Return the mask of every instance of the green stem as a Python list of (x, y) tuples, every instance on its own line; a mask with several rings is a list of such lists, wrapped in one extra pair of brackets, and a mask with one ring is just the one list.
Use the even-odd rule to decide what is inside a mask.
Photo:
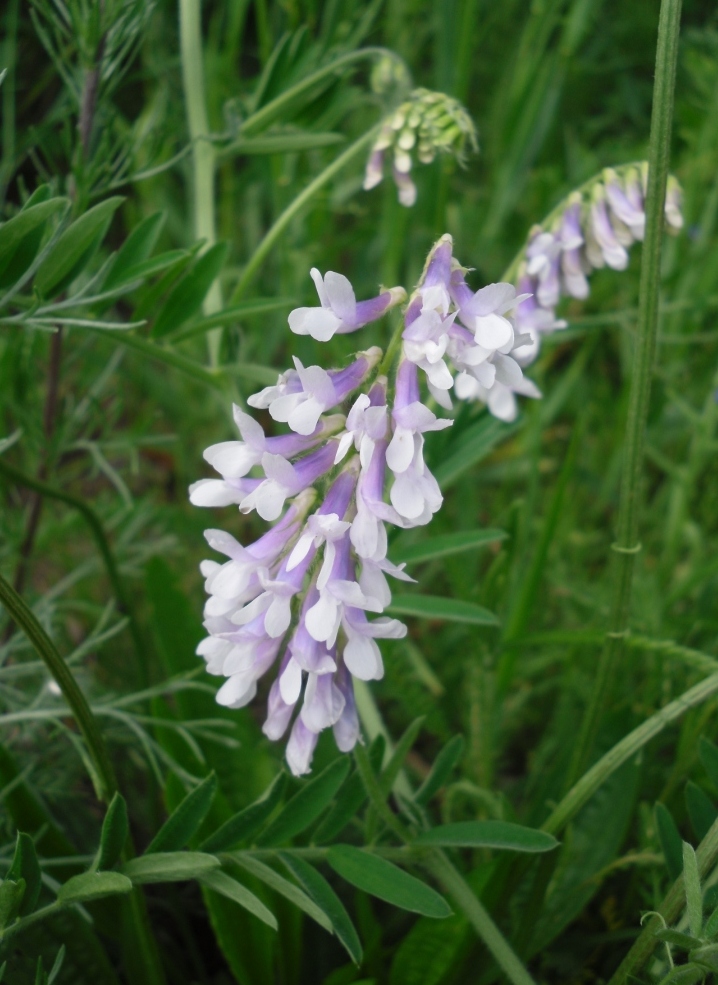
[(81, 499), (26, 475), (0, 458), (0, 474), (38, 493), (39, 495), (66, 503), (80, 512), (88, 526), (105, 565), (108, 577), (119, 608), (127, 617), (130, 631), (138, 658), (138, 669), (142, 683), (146, 682), (146, 671), (144, 659), (144, 648), (140, 631), (129, 596), (125, 589), (106, 534), (102, 524), (94, 510)]
[[(202, 40), (200, 0), (180, 0), (179, 11), (181, 56), (183, 87), (190, 139), (192, 144), (193, 178), (193, 209), (194, 239), (205, 239), (205, 248), (212, 246), (216, 241), (215, 196), (215, 150), (211, 141), (206, 106), (202, 51)], [(220, 285), (218, 278), (212, 285), (202, 307), (206, 316), (212, 315), (223, 307)], [(222, 334), (221, 328), (217, 328), (208, 334), (208, 342), (210, 366), (218, 365)]]
[(655, 80), (648, 160), (648, 181), (646, 199), (646, 229), (640, 277), (637, 335), (629, 399), (616, 539), (613, 549), (616, 553), (613, 597), (607, 637), (599, 664), (590, 702), (583, 721), (574, 759), (571, 780), (580, 775), (590, 755), (606, 704), (615, 668), (623, 653), (625, 637), (629, 633), (632, 585), (636, 554), (642, 549), (638, 539), (646, 426), (653, 371), (658, 319), (661, 253), (664, 223), (664, 208), (670, 149), (681, 0), (662, 0), (659, 20)]
[(433, 852), (425, 864), (445, 890), (451, 896), (478, 934), (509, 981), (515, 985), (535, 985), (534, 980), (516, 955), (487, 911), (460, 874), (443, 851), (438, 850)]
[(244, 269), (229, 301), (234, 305), (241, 299), (265, 258), (290, 223), (295, 217), (313, 197), (320, 190), (351, 161), (362, 153), (374, 139), (378, 131), (378, 126), (368, 131), (352, 144), (309, 184), (290, 204), (282, 213), (265, 235)]
[(52, 641), (24, 601), (0, 574), (0, 600), (13, 620), (23, 630), (59, 687), (75, 719), (86, 744), (94, 770), (93, 778), (99, 799), (108, 802), (117, 789), (116, 777), (97, 723), (83, 694), (69, 669)]
[[(643, 930), (610, 980), (608, 985), (624, 985), (650, 957), (658, 942), (654, 935), (663, 925), (657, 917), (652, 917), (644, 926)], [(712, 826), (696, 851), (699, 873), (701, 880), (710, 872), (718, 859), (718, 820)], [(685, 906), (685, 890), (682, 875), (673, 885), (657, 910), (663, 917), (667, 925), (674, 923)]]

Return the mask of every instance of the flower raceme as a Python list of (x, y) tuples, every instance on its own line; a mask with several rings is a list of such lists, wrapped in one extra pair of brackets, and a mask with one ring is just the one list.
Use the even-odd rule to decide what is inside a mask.
[[(357, 352), (345, 368), (327, 370), (299, 362), (246, 402), (289, 430), (268, 437), (259, 423), (239, 407), (232, 408), (241, 439), (211, 445), (203, 455), (220, 477), (201, 479), (190, 487), (190, 501), (199, 506), (237, 505), (242, 513), (254, 512), (274, 526), (246, 548), (223, 530), (207, 530), (206, 540), (226, 561), (202, 561), (207, 599), (204, 612), (207, 635), (197, 649), (210, 673), (227, 679), (216, 694), (218, 703), (238, 709), (254, 699), (260, 679), (276, 665), (263, 731), (275, 741), (290, 731), (285, 757), (295, 776), (309, 772), (319, 734), (331, 726), (339, 750), (351, 751), (360, 736), (353, 682), (381, 679), (384, 671), (378, 640), (405, 637), (406, 625), (384, 614), (392, 602), (388, 579), (413, 580), (387, 557), (387, 525), (408, 529), (429, 523), (442, 504), (442, 493), (424, 458), (425, 434), (451, 426), (452, 418), (438, 417), (422, 398), (422, 384), (439, 407), (451, 411), (453, 398), (482, 401), (493, 415), (507, 422), (517, 417), (517, 395), (537, 398), (542, 395), (521, 368), (536, 355), (540, 333), (560, 326), (553, 309), (562, 292), (585, 297), (589, 268), (602, 262), (621, 270), (629, 237), (640, 238), (643, 230), (642, 193), (634, 175), (614, 180), (612, 171), (586, 203), (571, 197), (552, 230), (533, 233), (520, 268), (520, 294), (511, 283), (495, 283), (473, 292), (465, 280), (466, 269), (454, 258), (451, 236), (442, 236), (429, 253), (421, 280), (404, 307), (398, 364), (390, 382), (384, 374), (383, 352), (376, 347)], [(407, 298), (403, 288), (386, 289), (370, 301), (357, 301), (349, 281), (338, 273), (311, 271), (321, 305), (296, 309), (288, 317), (292, 332), (326, 342), (336, 333), (355, 332)], [(675, 226), (680, 218), (676, 193), (669, 191), (668, 221)]]

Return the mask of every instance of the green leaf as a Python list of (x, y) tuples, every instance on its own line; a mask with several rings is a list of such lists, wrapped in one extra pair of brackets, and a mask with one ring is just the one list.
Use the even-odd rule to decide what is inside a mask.
[[(318, 844), (325, 844), (334, 839), (360, 810), (367, 798), (366, 790), (361, 775), (355, 771), (347, 780), (340, 790), (332, 807), (315, 832), (314, 841)], [(368, 755), (375, 773), (379, 771), (383, 761), (386, 743), (382, 735), (378, 734), (372, 742)]]
[(711, 938), (715, 937), (718, 933), (718, 907), (716, 907), (707, 921), (704, 928), (704, 933), (706, 937)]
[(662, 928), (655, 932), (655, 937), (661, 941), (683, 949), (689, 951), (696, 947), (701, 946), (702, 940), (669, 928)]
[(446, 490), (465, 472), (487, 457), (498, 443), (505, 440), (518, 429), (519, 423), (506, 424), (492, 417), (487, 414), (479, 421), (467, 429), (450, 449), (447, 456), (435, 471), (435, 476), (442, 490)]
[(682, 841), (673, 817), (665, 806), (657, 801), (654, 810), (657, 832), (670, 878), (674, 881), (681, 875), (683, 867), (682, 852)]
[(128, 893), (132, 888), (132, 883), (128, 877), (118, 872), (87, 872), (73, 877), (61, 886), (57, 896), (58, 902), (65, 904), (89, 901), (112, 895)]
[(228, 820), (202, 843), (201, 847), (202, 851), (213, 852), (224, 851), (232, 848), (242, 841), (249, 840), (262, 825), (266, 819), (270, 817), (281, 799), (286, 785), (286, 773), (280, 772), (267, 790), (259, 800), (240, 811)]
[(82, 215), (66, 229), (41, 265), (35, 277), (35, 286), (41, 295), (46, 298), (58, 293), (77, 276), (103, 238), (115, 211), (125, 198), (117, 196), (100, 203)]
[(686, 808), (693, 828), (698, 841), (702, 841), (718, 816), (718, 811), (702, 789), (690, 780), (686, 785), (685, 794)]
[(714, 944), (705, 945), (700, 941), (698, 946), (689, 952), (689, 960), (700, 963), (704, 968), (707, 967), (713, 972), (718, 972), (718, 945)]
[(160, 337), (178, 328), (199, 310), (212, 284), (219, 274), (227, 256), (228, 243), (217, 243), (200, 256), (190, 271), (174, 288), (156, 317), (152, 333), (154, 337)]
[(695, 965), (688, 965), (675, 967), (660, 981), (659, 985), (696, 985), (704, 980), (705, 976), (705, 970)]
[(131, 233), (118, 252), (103, 285), (103, 291), (109, 291), (123, 283), (131, 282), (134, 278), (130, 271), (149, 258), (155, 246), (165, 219), (165, 213), (157, 212), (143, 220)]
[(181, 249), (167, 251), (129, 267), (124, 273), (121, 284), (142, 280), (161, 272), (168, 270), (180, 264), (189, 262), (192, 255), (189, 251)]
[(476, 625), (496, 626), (500, 623), (495, 615), (483, 607), (472, 603), (444, 597), (414, 594), (416, 595), (395, 595), (387, 611), (394, 615), (412, 616), (425, 619), (450, 621)]
[(292, 306), (295, 302), (291, 299), (284, 298), (270, 299), (249, 299), (239, 304), (227, 308), (210, 316), (201, 319), (178, 331), (171, 334), (169, 341), (176, 342), (205, 333), (214, 328), (230, 324), (241, 319), (261, 314), (266, 314)]
[(414, 844), (451, 847), (481, 847), (532, 853), (546, 852), (555, 849), (559, 843), (553, 836), (539, 830), (504, 821), (468, 821), (437, 826), (428, 831), (422, 832), (415, 840)]
[(111, 801), (104, 819), (102, 829), (96, 867), (101, 871), (113, 868), (121, 856), (128, 834), (128, 822), (126, 801), (117, 791)]
[(441, 750), (434, 761), (431, 771), (415, 795), (415, 801), (424, 807), (431, 799), (446, 783), (455, 767), (462, 757), (465, 745), (463, 736), (457, 734)]
[(123, 867), (123, 873), (136, 884), (185, 881), (197, 878), (221, 866), (219, 861), (214, 855), (198, 852), (170, 852), (166, 853), (154, 853), (130, 860)]
[(331, 933), (333, 929), (331, 922), (321, 908), (302, 890), (294, 884), (290, 882), (270, 867), (257, 859), (242, 852), (236, 852), (231, 855), (233, 861), (246, 871), (264, 883), (270, 888), (299, 908), (326, 930)]
[(259, 898), (240, 883), (226, 873), (218, 870), (210, 872), (200, 877), (200, 881), (202, 885), (237, 903), (273, 929), (278, 930), (278, 924), (275, 917)]
[(15, 920), (20, 908), (25, 890), (25, 883), (23, 879), (15, 880), (7, 878), (0, 883), (0, 933)]
[(59, 974), (63, 964), (66, 952), (66, 948), (63, 944), (59, 950), (48, 977), (47, 981), (47, 985), (53, 985)]
[(389, 794), (409, 752), (413, 746), (425, 720), (425, 716), (421, 716), (411, 723), (400, 738), (390, 759), (379, 778), (379, 786), (385, 796)]
[(698, 938), (701, 936), (703, 919), (702, 910), (702, 895), (698, 865), (695, 852), (690, 844), (683, 842), (683, 873), (686, 897), (688, 919), (691, 935)]
[(174, 811), (157, 833), (145, 851), (145, 855), (163, 852), (177, 852), (185, 846), (199, 829), (209, 811), (217, 789), (217, 781), (214, 773), (210, 773), (202, 782), (189, 793)]
[(307, 783), (288, 802), (277, 817), (267, 828), (257, 840), (257, 844), (263, 846), (280, 844), (288, 841), (311, 825), (334, 798), (344, 781), (350, 768), (349, 757), (341, 756), (333, 762), (315, 778)]
[[(25, 264), (25, 269), (31, 263), (42, 237), (42, 228), (51, 216), (69, 207), (70, 203), (67, 198), (54, 198), (24, 209), (0, 227), (0, 277), (4, 274), (13, 258), (21, 248), (23, 243), (27, 244), (30, 236), (35, 245)], [(17, 271), (17, 276), (21, 275), (23, 271)]]
[(240, 138), (218, 151), (218, 156), (223, 157), (231, 154), (244, 155), (258, 155), (301, 151), (321, 148), (345, 142), (346, 138), (341, 133), (327, 132), (297, 132), (284, 134), (273, 134), (252, 138)]
[(699, 743), (699, 756), (702, 764), (706, 772), (714, 787), (718, 790), (718, 747), (704, 736), (701, 736)]
[(287, 868), (297, 879), (311, 898), (327, 916), (331, 923), (337, 937), (344, 947), (355, 965), (360, 965), (363, 956), (361, 944), (356, 930), (343, 904), (325, 878), (312, 866), (301, 858), (282, 852), (280, 857)]
[(13, 859), (6, 878), (15, 881), (24, 880), (25, 888), (19, 912), (20, 917), (30, 914), (35, 910), (42, 883), (41, 871), (37, 856), (33, 839), (27, 834), (18, 831)]
[(399, 537), (392, 545), (391, 555), (398, 562), (421, 563), (437, 559), (475, 549), (489, 543), (497, 542), (508, 537), (507, 532), (497, 529), (479, 529), (428, 538), (418, 543), (403, 546), (406, 535)]
[(400, 908), (432, 918), (444, 918), (450, 916), (452, 912), (445, 899), (427, 885), (386, 860), (351, 846), (339, 845), (328, 849), (327, 861), (337, 874), (359, 889)]

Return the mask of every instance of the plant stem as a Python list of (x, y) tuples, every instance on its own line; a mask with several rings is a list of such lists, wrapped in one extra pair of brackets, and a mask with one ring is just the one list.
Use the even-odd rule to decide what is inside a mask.
[(290, 204), (281, 214), (265, 235), (244, 269), (229, 302), (235, 304), (243, 297), (247, 288), (267, 255), (289, 224), (302, 209), (314, 196), (322, 188), (351, 161), (366, 149), (378, 133), (378, 126), (368, 131), (352, 144), (309, 184)]
[(655, 78), (648, 161), (648, 181), (646, 199), (646, 229), (640, 277), (637, 335), (629, 399), (616, 539), (611, 548), (618, 554), (614, 564), (614, 590), (608, 632), (591, 695), (591, 700), (583, 721), (570, 774), (571, 783), (582, 772), (590, 756), (606, 704), (616, 665), (623, 654), (625, 637), (629, 633), (632, 584), (636, 555), (640, 551), (639, 532), (645, 436), (657, 334), (661, 255), (664, 221), (664, 208), (670, 149), (681, 0), (662, 0), (659, 20)]
[(119, 610), (127, 616), (130, 631), (138, 658), (138, 669), (141, 682), (146, 684), (146, 670), (144, 660), (144, 647), (139, 627), (129, 595), (126, 591), (103, 526), (95, 511), (81, 499), (26, 475), (0, 458), (0, 474), (32, 490), (40, 497), (51, 498), (65, 503), (79, 511), (89, 527), (105, 566), (107, 573)]
[(108, 802), (117, 788), (116, 776), (96, 720), (82, 692), (69, 669), (52, 641), (22, 598), (0, 574), (0, 600), (12, 618), (23, 630), (59, 687), (75, 719), (86, 744), (94, 769), (93, 779), (99, 799)]
[[(644, 926), (643, 930), (610, 980), (608, 985), (623, 985), (649, 958), (658, 942), (654, 933), (663, 926), (658, 917), (652, 917)], [(718, 820), (711, 827), (696, 851), (700, 878), (704, 878), (711, 870), (718, 859)], [(669, 927), (674, 922), (685, 907), (685, 891), (682, 874), (675, 882), (656, 911), (661, 914)]]
[[(183, 86), (189, 133), (192, 145), (193, 177), (193, 215), (194, 239), (205, 239), (205, 248), (212, 246), (216, 241), (215, 199), (215, 152), (210, 136), (206, 107), (202, 51), (202, 37), (200, 0), (179, 0), (181, 58)], [(222, 308), (222, 296), (218, 278), (212, 285), (203, 304), (204, 315), (210, 316)], [(218, 366), (222, 334), (222, 329), (218, 328), (207, 334), (210, 366)]]

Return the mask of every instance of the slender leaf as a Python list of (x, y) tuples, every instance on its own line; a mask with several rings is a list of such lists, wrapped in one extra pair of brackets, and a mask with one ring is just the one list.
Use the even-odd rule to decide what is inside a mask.
[(0, 883), (0, 933), (17, 918), (25, 891), (25, 883), (22, 878), (15, 880), (7, 878)]
[(341, 133), (327, 132), (301, 132), (299, 133), (275, 134), (251, 138), (240, 138), (219, 150), (219, 156), (223, 157), (231, 154), (244, 155), (257, 155), (292, 152), (315, 149), (334, 145), (345, 142), (346, 138)]
[(175, 249), (162, 253), (133, 265), (125, 270), (120, 285), (113, 284), (113, 286), (119, 286), (148, 278), (164, 271), (169, 271), (178, 264), (188, 262), (192, 255), (190, 251), (183, 249)]
[[(65, 198), (54, 198), (24, 209), (0, 227), (0, 277), (5, 272), (13, 257), (23, 241), (37, 229), (42, 236), (42, 227), (51, 216), (69, 207), (69, 200)], [(31, 262), (31, 256), (27, 263)]]
[(683, 842), (683, 872), (688, 918), (691, 935), (697, 938), (701, 936), (703, 919), (702, 912), (702, 895), (698, 865), (694, 849), (687, 842)]
[(153, 325), (153, 335), (158, 338), (181, 326), (199, 310), (213, 282), (219, 274), (227, 256), (228, 243), (217, 243), (208, 249), (203, 255), (199, 257), (191, 270), (173, 289), (164, 305), (159, 312)]
[(264, 883), (271, 889), (299, 908), (326, 930), (331, 933), (333, 929), (331, 922), (323, 911), (305, 892), (282, 876), (273, 869), (257, 859), (243, 852), (236, 852), (231, 854), (233, 861), (246, 871)]
[(42, 263), (35, 277), (35, 287), (43, 297), (49, 297), (61, 290), (64, 285), (70, 283), (90, 258), (95, 247), (102, 240), (113, 215), (124, 199), (118, 196), (106, 200), (95, 206), (78, 218), (62, 233), (54, 247)]
[(87, 872), (73, 877), (61, 886), (58, 892), (58, 901), (64, 904), (81, 902), (94, 900), (102, 897), (130, 892), (132, 888), (132, 883), (128, 877), (118, 872)]
[(691, 781), (686, 784), (685, 794), (686, 808), (693, 828), (698, 841), (702, 841), (718, 816), (718, 810), (701, 788)]
[(166, 214), (162, 212), (157, 212), (145, 219), (134, 229), (118, 252), (103, 285), (103, 290), (108, 291), (121, 284), (129, 282), (135, 279), (127, 273), (144, 261), (148, 259), (154, 248), (162, 228)]
[(439, 620), (457, 622), (473, 625), (495, 626), (499, 625), (499, 621), (493, 613), (481, 606), (468, 602), (451, 598), (418, 594), (414, 595), (395, 595), (387, 611), (394, 615), (409, 616), (432, 620)]
[(356, 930), (343, 904), (325, 878), (312, 866), (304, 860), (288, 853), (279, 853), (283, 863), (297, 879), (311, 898), (323, 911), (329, 919), (338, 938), (355, 964), (359, 965), (362, 960), (362, 947)]
[(17, 881), (23, 880), (25, 885), (24, 895), (18, 912), (21, 917), (32, 913), (36, 906), (41, 887), (42, 877), (33, 839), (27, 833), (17, 832), (15, 851), (6, 879)]
[(425, 806), (431, 799), (446, 783), (455, 767), (462, 757), (465, 745), (463, 736), (457, 735), (452, 738), (441, 750), (434, 761), (431, 771), (415, 795), (416, 802)]
[(654, 811), (658, 836), (670, 878), (675, 881), (681, 875), (683, 867), (682, 852), (682, 841), (673, 817), (668, 810), (662, 803), (658, 802), (655, 806)]
[(120, 857), (128, 835), (128, 822), (126, 801), (117, 791), (111, 801), (104, 819), (97, 859), (97, 867), (100, 871), (110, 869), (116, 864)]
[(210, 853), (227, 850), (236, 846), (239, 842), (249, 840), (271, 815), (281, 800), (286, 785), (287, 773), (281, 772), (277, 776), (260, 800), (259, 800), (240, 811), (228, 820), (202, 843), (201, 849)]
[(392, 556), (398, 562), (421, 563), (461, 553), (478, 548), (487, 544), (503, 540), (508, 536), (507, 532), (497, 529), (478, 529), (427, 538), (417, 543), (403, 546), (404, 536), (398, 538), (392, 545)]
[(718, 747), (704, 736), (701, 736), (699, 744), (699, 754), (701, 762), (706, 772), (714, 787), (718, 790)]
[(135, 884), (184, 881), (195, 879), (219, 867), (220, 863), (216, 857), (207, 853), (179, 852), (154, 853), (130, 860), (123, 867), (123, 872)]
[(695, 965), (689, 964), (675, 967), (659, 982), (659, 985), (695, 985), (705, 979), (705, 970)]
[(444, 898), (427, 885), (386, 860), (351, 846), (340, 845), (329, 848), (327, 858), (329, 864), (342, 878), (359, 889), (400, 908), (434, 918), (444, 918), (450, 916), (452, 911)]
[(487, 415), (476, 424), (466, 430), (454, 447), (450, 448), (447, 456), (435, 471), (435, 476), (442, 489), (446, 490), (465, 472), (472, 468), (489, 455), (496, 445), (505, 440), (519, 428), (517, 423), (507, 424)]
[(171, 334), (170, 341), (176, 342), (205, 333), (216, 327), (224, 326), (245, 318), (261, 314), (266, 314), (289, 307), (296, 302), (286, 298), (268, 299), (257, 298), (248, 300), (236, 305), (227, 308), (217, 313), (197, 321)]
[(669, 928), (662, 928), (655, 932), (655, 937), (661, 941), (683, 949), (687, 951), (699, 946), (702, 944), (702, 939), (685, 934)]
[(379, 779), (379, 786), (385, 796), (389, 794), (409, 752), (413, 746), (425, 720), (425, 716), (421, 716), (413, 721), (403, 733)]
[(217, 789), (217, 780), (214, 773), (210, 773), (201, 783), (190, 792), (174, 811), (157, 833), (146, 850), (145, 855), (163, 852), (177, 852), (185, 846), (199, 829), (209, 811)]
[(559, 843), (553, 836), (542, 831), (503, 821), (468, 821), (438, 826), (420, 834), (415, 840), (415, 844), (451, 847), (481, 847), (533, 853), (550, 851), (556, 848)]
[[(358, 772), (354, 772), (342, 786), (333, 805), (317, 829), (313, 840), (318, 844), (325, 844), (333, 840), (356, 815), (367, 799), (366, 789), (361, 776)], [(384, 757), (386, 744), (383, 736), (379, 734), (373, 740), (368, 753), (370, 761), (375, 773), (379, 773)]]
[(349, 758), (342, 756), (334, 761), (318, 776), (304, 785), (301, 790), (290, 799), (281, 812), (256, 841), (263, 846), (280, 844), (288, 841), (311, 825), (331, 802), (344, 782), (350, 767)]
[(201, 876), (199, 880), (202, 885), (237, 903), (273, 929), (277, 931), (278, 925), (276, 918), (258, 897), (239, 882), (224, 872), (216, 870)]

